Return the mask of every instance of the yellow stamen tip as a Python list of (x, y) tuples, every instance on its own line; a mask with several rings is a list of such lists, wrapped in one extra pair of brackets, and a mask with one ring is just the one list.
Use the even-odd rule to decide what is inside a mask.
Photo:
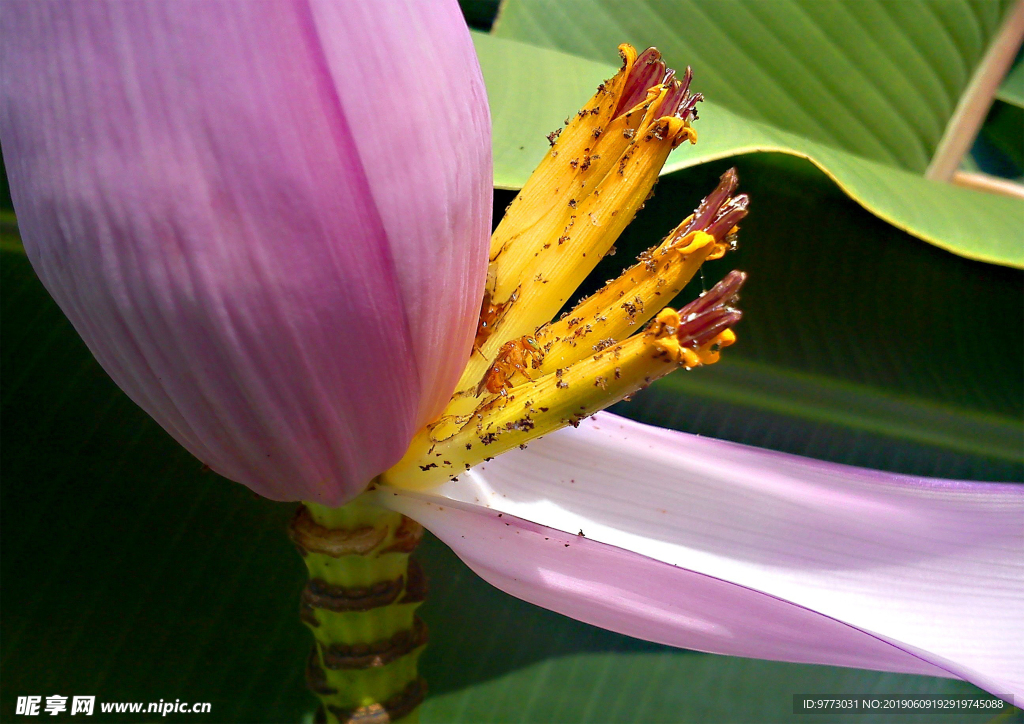
[(657, 335), (661, 334), (663, 329), (670, 335), (675, 335), (675, 329), (680, 325), (680, 318), (678, 312), (671, 308), (664, 308), (656, 315), (656, 324), (651, 326), (649, 333)]
[(635, 62), (638, 56), (638, 54), (634, 46), (628, 43), (623, 43), (618, 46), (618, 51), (623, 63), (622, 70), (628, 70)]
[(688, 348), (681, 348), (681, 362), (684, 367), (691, 369), (699, 366), (703, 363), (701, 357), (694, 351)]
[(679, 239), (674, 248), (680, 255), (689, 255), (711, 244), (715, 245), (706, 260), (717, 258), (724, 254), (727, 248), (723, 243), (721, 254), (717, 257), (711, 256), (716, 252), (718, 244), (716, 244), (714, 237), (703, 231), (698, 230), (690, 233)]
[(732, 329), (727, 329), (720, 333), (716, 339), (720, 347), (725, 347), (734, 344), (737, 338)]

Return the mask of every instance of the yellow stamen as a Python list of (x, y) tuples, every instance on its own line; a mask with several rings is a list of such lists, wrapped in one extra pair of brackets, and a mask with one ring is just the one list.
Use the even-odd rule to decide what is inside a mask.
[[(592, 193), (580, 202), (572, 201), (557, 215), (558, 224), (545, 226), (538, 239), (521, 237), (498, 256), (508, 254), (515, 259), (501, 270), (489, 298), (492, 304), (503, 301), (506, 305), (494, 320), (491, 335), (470, 359), (459, 385), (454, 409), (445, 411), (445, 415), (466, 413), (466, 403), (460, 401), (469, 392), (476, 390), (481, 376), (491, 363), (504, 340), (530, 334), (553, 316), (611, 247), (645, 201), (669, 153), (680, 139), (690, 137), (684, 120), (672, 117), (641, 125), (641, 133), (633, 139), (612, 170), (601, 179)], [(500, 276), (513, 267), (519, 276)], [(551, 213), (547, 221), (557, 216)]]
[(682, 237), (678, 236), (679, 229), (685, 228), (688, 219), (657, 248), (642, 254), (638, 263), (590, 297), (582, 301), (560, 320), (543, 327), (535, 336), (544, 354), (540, 368), (544, 373), (571, 364), (587, 355), (590, 350), (608, 340), (622, 339), (653, 317), (662, 306), (682, 290), (717, 246), (714, 238), (702, 231), (691, 232)]
[[(613, 116), (626, 89), (626, 83), (637, 57), (632, 46), (624, 45), (619, 48), (624, 62), (621, 70), (614, 78), (601, 85), (595, 95), (567, 126), (562, 135), (552, 139), (552, 147), (510, 206), (492, 237), (487, 291), (489, 304), (502, 309), (502, 316), (491, 319), (487, 335), (477, 335), (478, 348), (485, 360), (491, 358), (498, 347), (487, 344), (487, 337), (501, 327), (506, 339), (547, 320), (537, 305), (520, 302), (521, 285), (531, 280), (539, 284), (561, 284), (556, 270), (542, 273), (541, 251), (551, 248), (553, 241), (563, 246), (572, 236), (571, 229), (586, 219), (579, 211), (589, 198), (602, 193), (602, 182), (617, 171), (620, 176), (626, 175), (632, 147), (653, 129), (658, 141), (667, 141), (668, 148), (661, 159), (655, 161), (654, 180), (670, 149), (684, 140), (695, 142), (696, 136), (687, 119), (673, 116), (675, 108), (663, 108), (666, 98), (673, 95), (671, 86), (658, 83), (647, 89), (646, 98), (632, 108)], [(511, 319), (521, 317), (518, 329), (508, 328)], [(647, 187), (637, 193), (640, 206), (648, 191)], [(655, 126), (660, 119), (669, 123), (666, 127)], [(632, 214), (626, 214), (623, 225), (630, 220)], [(528, 310), (520, 313), (514, 306)]]
[[(591, 195), (579, 202), (569, 204), (561, 218), (565, 222), (557, 236), (549, 237), (537, 248), (532, 249), (529, 261), (523, 267), (523, 276), (515, 281), (518, 297), (502, 326), (504, 335), (513, 336), (532, 331), (558, 311), (576, 288), (611, 247), (645, 201), (672, 146), (672, 138), (681, 131), (682, 122), (678, 119), (660, 119), (649, 126), (643, 136), (634, 141), (619, 160), (616, 170), (605, 176)], [(514, 280), (506, 281), (504, 289), (499, 278), (497, 298), (501, 299)]]
[[(594, 175), (599, 168), (594, 166), (581, 167), (581, 160), (598, 152), (596, 147), (607, 142), (611, 135), (604, 133), (605, 127), (613, 118), (613, 114), (622, 95), (627, 78), (637, 58), (637, 53), (631, 45), (623, 44), (618, 47), (623, 63), (618, 73), (611, 79), (601, 84), (594, 95), (573, 118), (566, 120), (566, 127), (549, 135), (551, 148), (509, 206), (492, 238), (491, 251), (492, 261), (511, 237), (533, 225), (546, 210), (564, 205), (570, 197), (564, 170), (574, 158), (580, 162), (572, 169), (582, 175)], [(609, 154), (604, 160), (619, 158)], [(641, 117), (633, 116), (637, 124)]]
[[(406, 487), (426, 487), (455, 476), (483, 460), (580, 419), (619, 400), (674, 369), (715, 363), (722, 348), (736, 341), (731, 328), (742, 316), (732, 305), (746, 275), (734, 271), (711, 290), (679, 311), (660, 308), (686, 286), (705, 259), (717, 258), (730, 248), (736, 223), (746, 215), (748, 198), (732, 195), (738, 182), (733, 169), (724, 174), (717, 188), (659, 246), (641, 255), (638, 263), (554, 323), (550, 321), (605, 254), (645, 202), (670, 151), (684, 140), (697, 140), (688, 120), (701, 96), (688, 94), (689, 68), (683, 82), (674, 80), (655, 50), (649, 48), (640, 59), (632, 47), (622, 45), (623, 69), (605, 84), (559, 135), (551, 134), (552, 148), (514, 201), (492, 237), (490, 263), (474, 351), (451, 401), (439, 419), (419, 432), (401, 461), (379, 478), (385, 483)], [(643, 332), (632, 333), (657, 315)]]
[(648, 329), (620, 343), (615, 343), (564, 369), (560, 369), (537, 380), (523, 383), (479, 406), (457, 433), (440, 442), (423, 433), (418, 435), (401, 461), (381, 476), (381, 482), (408, 488), (425, 488), (452, 478), (486, 459), (567, 425), (578, 425), (582, 419), (648, 385), (655, 380), (680, 367), (691, 368), (718, 359), (714, 349), (731, 344), (735, 337), (725, 332), (696, 350), (683, 346), (674, 335), (680, 324), (679, 314), (672, 310), (663, 310)]

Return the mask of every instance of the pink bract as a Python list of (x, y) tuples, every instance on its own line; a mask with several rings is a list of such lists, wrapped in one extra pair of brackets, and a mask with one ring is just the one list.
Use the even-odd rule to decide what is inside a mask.
[(20, 227), (32, 265), (101, 364), (123, 389), (185, 447), (218, 472), (270, 498), (343, 503), (401, 456), (414, 432), (438, 413), (451, 394), (470, 351), (484, 281), (491, 208), (490, 122), (482, 76), (457, 3), (244, 2), (208, 0), (202, 3), (6, 3), (2, 16), (3, 110), (0, 133)]

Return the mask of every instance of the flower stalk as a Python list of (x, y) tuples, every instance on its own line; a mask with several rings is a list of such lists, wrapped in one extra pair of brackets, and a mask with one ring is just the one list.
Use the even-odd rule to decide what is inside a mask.
[(415, 521), (357, 498), (341, 508), (328, 508), (311, 502), (299, 507), (288, 530), (308, 569), (309, 580), (301, 595), (300, 617), (316, 639), (305, 669), (308, 686), (321, 702), (317, 720), (332, 724), (404, 722), (417, 721), (416, 711), (425, 696), (426, 687), (416, 667), (427, 640), (427, 629), (416, 613), (426, 594), (425, 578), (417, 562), (409, 557), (421, 539), (423, 528)]

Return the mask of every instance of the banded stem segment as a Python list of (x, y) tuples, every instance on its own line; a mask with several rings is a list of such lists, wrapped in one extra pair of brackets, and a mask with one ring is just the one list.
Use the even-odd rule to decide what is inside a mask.
[(301, 595), (300, 618), (310, 629), (316, 641), (307, 662), (306, 678), (309, 688), (321, 701), (317, 721), (345, 724), (382, 724), (417, 721), (417, 709), (427, 689), (416, 668), (427, 639), (427, 628), (415, 612), (426, 596), (426, 581), (417, 562), (409, 558), (422, 536), (423, 528), (411, 519), (357, 499), (341, 508), (330, 509), (310, 502), (298, 508), (288, 531), (308, 567), (309, 580)]

